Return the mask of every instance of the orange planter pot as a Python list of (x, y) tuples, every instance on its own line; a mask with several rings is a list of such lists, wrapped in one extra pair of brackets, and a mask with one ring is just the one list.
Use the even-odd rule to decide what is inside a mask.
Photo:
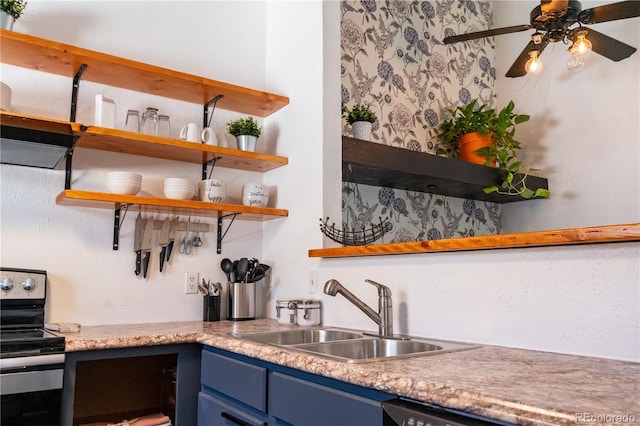
[[(460, 158), (465, 161), (477, 164), (484, 165), (485, 161), (485, 158), (475, 153), (478, 149), (491, 146), (494, 142), (491, 136), (493, 134), (482, 134), (477, 132), (473, 132), (460, 136), (458, 139), (458, 146), (460, 154)], [(494, 160), (489, 166), (495, 167), (496, 164)]]

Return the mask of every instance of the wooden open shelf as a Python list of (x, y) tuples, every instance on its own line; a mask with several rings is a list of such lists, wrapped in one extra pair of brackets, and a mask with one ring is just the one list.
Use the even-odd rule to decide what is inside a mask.
[(443, 252), (514, 248), (572, 245), (602, 243), (629, 242), (640, 241), (640, 222), (630, 224), (542, 231), (474, 237), (456, 238), (413, 242), (316, 249), (311, 249), (308, 253), (309, 257), (346, 257)]
[(284, 157), (223, 147), (209, 145), (153, 136), (94, 126), (84, 127), (74, 134), (81, 136), (76, 145), (80, 147), (150, 157), (202, 164), (216, 157), (222, 157), (216, 163), (216, 167), (220, 167), (259, 172), (265, 172), (288, 164), (288, 159)]
[[(505, 172), (499, 169), (429, 154), (343, 136), (342, 141), (342, 180), (347, 182), (430, 193), (461, 198), (500, 203), (527, 201), (523, 198), (518, 196), (503, 195), (495, 193), (485, 195), (483, 188), (489, 186), (500, 185), (504, 179)], [(548, 189), (547, 179), (534, 176), (527, 176), (527, 187), (533, 190), (540, 188)]]
[(32, 132), (40, 132), (67, 137), (77, 137), (75, 147), (86, 148), (157, 158), (202, 164), (216, 157), (222, 157), (215, 166), (257, 172), (266, 172), (288, 164), (288, 159), (284, 157), (196, 143), (94, 126), (87, 126), (77, 123), (3, 111), (0, 111), (0, 122), (4, 131), (7, 127), (23, 130), (23, 140), (33, 140)]
[(239, 213), (238, 220), (264, 221), (288, 216), (288, 210), (265, 207), (254, 207), (235, 204), (205, 202), (190, 200), (180, 200), (160, 198), (76, 190), (65, 190), (56, 197), (56, 204), (65, 206), (97, 208), (115, 210), (125, 204), (131, 204), (133, 209), (137, 209), (142, 212), (177, 215), (190, 215), (204, 217), (220, 218), (228, 214)]
[(17, 32), (1, 29), (0, 38), (2, 50), (2, 62), (34, 70), (56, 74), (73, 78), (82, 64), (86, 64), (87, 68), (82, 75), (82, 79), (112, 86), (203, 105), (218, 95), (225, 96), (216, 105), (220, 108), (260, 117), (265, 117), (277, 111), (289, 103), (288, 97), (251, 89), (173, 70), (122, 58)]

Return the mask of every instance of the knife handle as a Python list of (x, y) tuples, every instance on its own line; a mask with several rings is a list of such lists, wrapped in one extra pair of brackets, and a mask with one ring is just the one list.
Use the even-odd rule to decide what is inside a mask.
[(174, 240), (170, 240), (167, 247), (166, 257), (166, 261), (169, 262), (171, 257), (172, 251), (174, 244)]
[(135, 269), (135, 273), (136, 275), (140, 275), (141, 271), (141, 250), (137, 250), (136, 252)]
[(163, 246), (161, 249), (159, 257), (159, 268), (160, 272), (163, 272), (164, 262), (165, 264), (165, 257), (167, 249), (167, 246)]
[(145, 252), (143, 256), (143, 277), (146, 278), (147, 276), (150, 257), (150, 252)]

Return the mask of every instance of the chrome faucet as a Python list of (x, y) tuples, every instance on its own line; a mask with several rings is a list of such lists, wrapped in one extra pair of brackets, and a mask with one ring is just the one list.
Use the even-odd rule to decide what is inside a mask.
[(324, 285), (324, 293), (333, 296), (339, 293), (361, 310), (379, 326), (379, 337), (393, 337), (393, 323), (392, 300), (391, 291), (388, 287), (368, 279), (364, 281), (375, 286), (378, 288), (379, 304), (379, 312), (377, 313), (361, 300), (343, 286), (335, 279), (331, 279)]

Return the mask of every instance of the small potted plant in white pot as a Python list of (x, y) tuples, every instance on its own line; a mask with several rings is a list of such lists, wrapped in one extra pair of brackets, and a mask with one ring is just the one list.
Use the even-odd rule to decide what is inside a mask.
[(0, 25), (2, 29), (12, 30), (14, 22), (20, 17), (27, 4), (26, 0), (0, 0)]
[(256, 142), (261, 133), (262, 129), (253, 117), (248, 117), (230, 121), (227, 124), (227, 131), (232, 135), (236, 137), (236, 140), (238, 149), (245, 151), (255, 151)]
[(365, 140), (370, 140), (373, 124), (377, 118), (375, 113), (367, 105), (357, 104), (350, 109), (345, 106), (342, 107), (343, 115), (346, 119), (347, 123), (351, 125), (354, 138)]

